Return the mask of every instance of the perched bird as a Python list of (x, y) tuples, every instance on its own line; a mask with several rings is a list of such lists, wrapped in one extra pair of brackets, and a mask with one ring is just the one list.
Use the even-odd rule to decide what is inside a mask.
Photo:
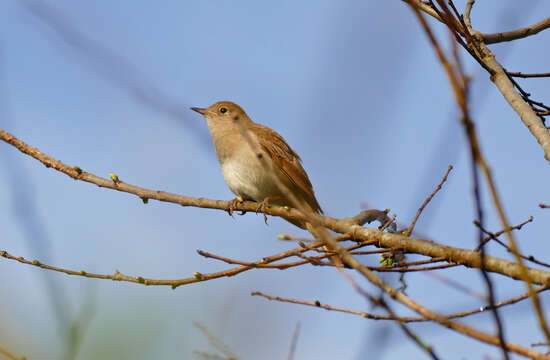
[[(229, 101), (220, 101), (206, 108), (191, 107), (192, 110), (204, 115), (212, 137), (215, 149), (226, 183), (232, 192), (243, 199), (259, 202), (265, 207), (269, 203), (281, 206), (296, 207), (281, 192), (273, 178), (257, 158), (257, 156), (244, 136), (241, 130), (243, 126), (255, 141), (272, 161), (272, 169), (277, 177), (293, 194), (307, 211), (323, 214), (322, 210), (315, 196), (311, 182), (302, 166), (300, 157), (277, 132), (263, 125), (253, 122), (241, 107)], [(303, 221), (285, 218), (288, 221), (305, 230), (307, 224)]]

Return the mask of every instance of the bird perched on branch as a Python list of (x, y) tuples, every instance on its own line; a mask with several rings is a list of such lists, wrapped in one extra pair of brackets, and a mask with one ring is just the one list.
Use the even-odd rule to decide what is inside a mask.
[[(241, 107), (229, 101), (220, 101), (206, 108), (191, 107), (191, 109), (203, 115), (206, 119), (225, 181), (232, 192), (243, 199), (260, 202), (260, 206), (264, 211), (269, 203), (281, 206), (297, 207), (283, 193), (278, 186), (277, 181), (284, 185), (294, 196), (304, 210), (322, 214), (322, 210), (315, 196), (311, 182), (302, 166), (300, 157), (287, 143), (281, 135), (266, 126), (253, 122)], [(277, 180), (269, 173), (269, 169), (264, 166), (258, 158), (258, 154), (253, 147), (254, 143), (258, 145), (261, 150), (271, 162), (271, 168)], [(299, 220), (284, 218), (288, 221), (301, 228), (306, 229), (306, 222)], [(249, 133), (250, 139), (246, 138)]]

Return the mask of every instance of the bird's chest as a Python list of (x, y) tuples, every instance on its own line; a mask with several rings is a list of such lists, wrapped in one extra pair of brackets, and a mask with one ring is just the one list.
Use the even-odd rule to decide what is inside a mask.
[(237, 195), (249, 200), (261, 201), (269, 196), (273, 196), (276, 189), (269, 175), (258, 161), (254, 158), (252, 153), (252, 157), (244, 156), (235, 156), (223, 162), (221, 166), (223, 175), (226, 182), (231, 191)]

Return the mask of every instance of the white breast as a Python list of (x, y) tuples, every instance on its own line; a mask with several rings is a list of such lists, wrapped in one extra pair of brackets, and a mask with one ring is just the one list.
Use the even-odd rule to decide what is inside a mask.
[(228, 186), (233, 193), (246, 199), (258, 201), (262, 201), (269, 196), (273, 196), (273, 188), (271, 179), (260, 164), (254, 157), (242, 156), (235, 156), (227, 160), (221, 165), (223, 175)]

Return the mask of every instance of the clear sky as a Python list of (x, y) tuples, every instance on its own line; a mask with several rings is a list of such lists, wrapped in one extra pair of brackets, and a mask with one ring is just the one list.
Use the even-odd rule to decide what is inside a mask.
[[(420, 234), (450, 245), (472, 249), (476, 244), (468, 151), (447, 80), (412, 12), (402, 1), (327, 0), (262, 2), (258, 1), (4, 1), (0, 2), (0, 127), (57, 159), (104, 177), (113, 172), (128, 183), (185, 195), (230, 200), (233, 196), (224, 182), (204, 120), (188, 107), (205, 106), (222, 99), (239, 103), (253, 119), (278, 131), (300, 155), (326, 215), (337, 217), (353, 216), (365, 206), (391, 209), (401, 223), (408, 223), (451, 162), (455, 167), (448, 182), (427, 209), (416, 227)], [(295, 359), (426, 358), (393, 324), (251, 297), (249, 292), (257, 291), (367, 311), (374, 311), (334, 269), (309, 266), (287, 271), (255, 270), (233, 277), (172, 289), (71, 277), (0, 259), (0, 346), (31, 359), (58, 359), (63, 345), (57, 326), (58, 313), (70, 319), (89, 308), (92, 317), (78, 359), (137, 359), (192, 358), (194, 351), (214, 351), (192, 322), (201, 322), (243, 359), (285, 359), (296, 323), (302, 324)], [(225, 269), (229, 266), (198, 256), (196, 249), (250, 262), (288, 249), (294, 244), (277, 240), (278, 233), (307, 234), (280, 219), (270, 218), (266, 227), (260, 214), (230, 217), (225, 212), (177, 206), (151, 201), (146, 206), (136, 197), (75, 181), (43, 166), (4, 143), (0, 145), (0, 250), (70, 269), (158, 278), (178, 278)], [(473, 78), (472, 109), (484, 152), (490, 163), (512, 224), (532, 216), (536, 219), (518, 234), (521, 250), (547, 259), (549, 214), (536, 205), (550, 199), (548, 184), (550, 169), (537, 143), (476, 63), (464, 55), (465, 66)], [(505, 31), (539, 21), (550, 13), (550, 1), (519, 2), (491, 0), (476, 3), (472, 18), (474, 27), (483, 32)], [(408, 296), (443, 314), (479, 307), (484, 303), (426, 274), (407, 274)], [(531, 38), (490, 47), (509, 71), (548, 72), (549, 30)], [(446, 359), (498, 357), (500, 352), (434, 325), (418, 324), (412, 327)], [(502, 312), (509, 340), (527, 345), (541, 339), (528, 301)], [(458, 268), (437, 272), (476, 291), (485, 292), (479, 272)], [(499, 300), (524, 292), (521, 284), (494, 276)], [(548, 79), (520, 81), (537, 99), (548, 101)], [(482, 313), (465, 321), (488, 332), (493, 330), (491, 317)], [(488, 228), (494, 231), (501, 230), (483, 186)], [(440, 40), (449, 40), (441, 25), (433, 23)], [(48, 288), (57, 292), (57, 310), (53, 310)], [(505, 258), (508, 254), (491, 245), (492, 253)], [(377, 264), (377, 256), (363, 258), (366, 264)], [(376, 295), (377, 291), (361, 279), (361, 285)], [(383, 276), (398, 287), (396, 275)], [(542, 295), (543, 304), (550, 306), (547, 295)], [(465, 1), (454, 2), (463, 10)]]

